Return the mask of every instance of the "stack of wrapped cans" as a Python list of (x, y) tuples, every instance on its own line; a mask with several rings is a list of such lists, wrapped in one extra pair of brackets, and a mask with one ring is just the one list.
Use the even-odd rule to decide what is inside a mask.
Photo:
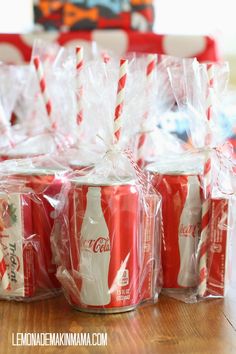
[[(210, 297), (220, 297), (225, 295), (229, 287), (232, 264), (232, 243), (234, 231), (234, 218), (233, 211), (235, 200), (234, 196), (235, 190), (233, 157), (232, 150), (228, 144), (224, 144), (224, 134), (220, 129), (220, 116), (216, 106), (219, 99), (219, 95), (223, 93), (227, 79), (227, 64), (214, 65), (209, 63), (200, 65), (195, 61), (183, 60), (178, 66), (172, 65), (169, 68), (171, 86), (176, 100), (174, 112), (183, 115), (188, 121), (186, 133), (188, 137), (188, 144), (182, 142), (182, 151), (176, 152), (179, 147), (179, 139), (175, 137), (176, 142), (174, 151), (172, 137), (168, 137), (169, 129), (166, 137), (169, 141), (164, 149), (159, 142), (152, 141), (150, 133), (145, 133), (145, 141), (141, 150), (138, 144), (137, 154), (142, 157), (142, 152), (146, 147), (146, 152), (141, 161), (150, 174), (153, 184), (162, 197), (163, 232), (162, 245), (163, 291), (167, 294), (187, 302), (191, 302)], [(155, 154), (148, 156), (148, 149), (153, 149)]]
[[(77, 48), (74, 57), (69, 53), (64, 53), (65, 57), (58, 57), (58, 48), (52, 49), (49, 58), (45, 53), (45, 49), (40, 45), (34, 49), (37, 54), (33, 58), (30, 70), (25, 70), (22, 75), (29, 76), (16, 101), (17, 122), (12, 127), (7, 118), (2, 122), (7, 128), (8, 135), (2, 151), (2, 160), (0, 170), (2, 202), (1, 216), (3, 225), (1, 246), (3, 267), (0, 295), (2, 299), (29, 301), (53, 296), (59, 293), (61, 285), (71, 305), (83, 311), (98, 312), (122, 312), (134, 309), (140, 304), (148, 302), (156, 303), (161, 287), (160, 231), (161, 216), (160, 209), (160, 197), (149, 182), (145, 173), (139, 169), (131, 154), (126, 149), (128, 140), (132, 134), (129, 121), (126, 131), (122, 131), (123, 112), (126, 108), (126, 117), (131, 117), (136, 99), (132, 98), (127, 106), (124, 102), (125, 89), (129, 97), (133, 96), (133, 85), (131, 80), (126, 85), (128, 61), (107, 58), (108, 62), (104, 62), (104, 55), (84, 63), (82, 48)], [(61, 104), (62, 95), (67, 99), (63, 113), (57, 104)], [(106, 88), (100, 97), (96, 95), (106, 81)], [(58, 91), (55, 87), (59, 82), (65, 85)], [(45, 146), (50, 140), (50, 150), (47, 155)], [(94, 121), (96, 111), (100, 113), (100, 119)], [(69, 113), (69, 118), (65, 126), (65, 112)], [(139, 72), (135, 70), (134, 76), (138, 78)], [(139, 95), (142, 90), (141, 86), (135, 96)], [(57, 60), (55, 71), (51, 68)], [(61, 69), (67, 64), (67, 72)], [(89, 75), (91, 80), (83, 80)], [(94, 83), (98, 71), (100, 74)], [(93, 103), (93, 115), (90, 107)]]
[[(0, 270), (0, 298), (11, 300), (30, 300), (41, 299), (58, 294), (62, 288), (67, 299), (72, 306), (82, 311), (101, 313), (113, 313), (134, 310), (138, 305), (155, 303), (160, 292), (187, 302), (195, 302), (206, 298), (225, 296), (229, 282), (232, 264), (231, 247), (235, 226), (233, 208), (235, 201), (235, 169), (231, 147), (224, 143), (218, 119), (219, 98), (223, 93), (226, 85), (228, 69), (226, 64), (200, 64), (195, 60), (150, 54), (142, 56), (129, 55), (129, 59), (116, 57), (106, 52), (84, 52), (81, 46), (74, 51), (38, 42), (34, 48), (32, 61), (28, 68), (0, 66), (0, 73), (10, 85), (0, 82), (0, 123), (2, 139), (0, 145)], [(188, 119), (187, 143), (162, 125), (163, 117), (172, 114), (181, 114)], [(11, 123), (12, 112), (16, 119)]]

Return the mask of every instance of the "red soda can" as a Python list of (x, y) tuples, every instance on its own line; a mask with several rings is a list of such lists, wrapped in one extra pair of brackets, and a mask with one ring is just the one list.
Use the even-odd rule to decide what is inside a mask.
[(231, 275), (231, 260), (232, 256), (230, 247), (232, 239), (232, 235), (235, 231), (233, 227), (233, 221), (234, 219), (233, 212), (235, 212), (235, 207), (233, 210), (232, 205), (233, 201), (221, 198), (212, 198), (210, 201), (210, 228), (208, 244), (207, 259), (207, 287), (206, 296), (225, 296), (227, 292)]
[(162, 198), (163, 231), (162, 250), (163, 284), (163, 288), (189, 288), (197, 286), (198, 281), (197, 258), (196, 253), (200, 235), (201, 215), (201, 191), (199, 179), (199, 174), (192, 172), (178, 172), (174, 171), (159, 174), (158, 170), (152, 169), (149, 165), (148, 169), (152, 175), (152, 182), (157, 191), (161, 194)]
[(159, 211), (160, 205), (160, 197), (156, 194), (149, 194), (144, 196), (146, 205), (146, 208), (142, 208), (141, 217), (142, 242), (141, 243), (141, 259), (140, 282), (140, 298), (142, 302), (150, 300), (155, 300), (157, 287), (161, 285), (160, 283), (160, 279), (158, 279), (159, 272), (161, 268), (159, 255), (160, 253), (160, 246), (158, 234), (160, 233), (160, 215)]
[(69, 296), (71, 304), (81, 311), (103, 313), (112, 313), (129, 311), (135, 308), (139, 302), (140, 242), (139, 232), (140, 222), (140, 196), (139, 191), (134, 181), (128, 180), (122, 183), (109, 180), (105, 183), (92, 184), (82, 182), (78, 179), (73, 181), (69, 198), (70, 242), (71, 272), (78, 291), (78, 297), (71, 292)]
[(16, 177), (24, 181), (26, 187), (28, 187), (34, 192), (31, 196), (32, 219), (33, 229), (33, 234), (35, 235), (33, 244), (35, 252), (35, 269), (36, 275), (37, 293), (44, 292), (48, 290), (55, 291), (60, 288), (60, 284), (56, 277), (56, 266), (53, 261), (50, 237), (54, 223), (56, 202), (61, 190), (63, 181), (59, 175), (57, 178), (57, 173), (62, 172), (57, 170), (43, 169), (38, 169), (23, 171)]
[(56, 273), (56, 266), (53, 261), (50, 238), (54, 224), (55, 214), (55, 209), (59, 194), (60, 194), (63, 183), (61, 177), (57, 177), (55, 171), (48, 170), (43, 172), (37, 171), (29, 177), (29, 183), (35, 194), (35, 198), (32, 199), (32, 211), (33, 229), (39, 240), (38, 256), (36, 259), (37, 283), (38, 287), (42, 289), (55, 289), (60, 288), (60, 284), (55, 275)]
[(0, 297), (7, 298), (24, 298), (33, 296), (36, 290), (35, 269), (34, 265), (35, 257), (32, 237), (33, 233), (32, 226), (32, 209), (31, 200), (27, 194), (11, 192), (7, 193), (2, 192), (0, 195), (0, 237), (1, 247), (6, 257), (4, 257), (7, 267), (9, 282), (9, 288), (3, 292), (0, 288)]

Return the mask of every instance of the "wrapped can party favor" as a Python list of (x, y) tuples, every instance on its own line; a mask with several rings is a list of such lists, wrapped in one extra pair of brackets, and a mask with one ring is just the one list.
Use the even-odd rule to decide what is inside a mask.
[[(90, 119), (90, 130), (93, 137), (84, 148), (85, 156), (89, 156), (91, 152), (95, 152), (96, 159), (92, 160), (89, 168), (79, 168), (73, 171), (68, 178), (68, 183), (63, 195), (61, 195), (52, 238), (52, 245), (54, 257), (58, 267), (57, 272), (57, 277), (61, 283), (66, 297), (70, 304), (78, 310), (94, 313), (118, 313), (132, 310), (144, 303), (153, 303), (157, 301), (161, 285), (160, 240), (161, 226), (161, 215), (160, 211), (161, 201), (159, 194), (155, 192), (145, 173), (139, 169), (132, 156), (132, 151), (126, 147), (129, 141), (133, 141), (134, 131), (136, 127), (132, 119), (137, 119), (138, 115), (133, 115), (134, 107), (139, 107), (134, 98), (133, 86), (137, 81), (128, 76), (128, 60), (120, 59), (120, 67), (116, 61), (109, 61), (105, 63), (85, 66), (82, 70), (84, 75), (89, 68), (89, 75), (83, 86), (83, 116)], [(100, 73), (94, 81), (92, 72), (96, 73), (99, 67)], [(125, 91), (130, 100), (125, 101)]]
[(196, 287), (198, 280), (198, 272), (196, 255), (199, 237), (200, 237), (201, 213), (202, 204), (201, 199), (201, 188), (199, 178), (199, 171), (188, 163), (188, 169), (182, 170), (177, 166), (172, 165), (172, 169), (168, 166), (163, 167), (160, 163), (147, 166), (147, 168), (151, 175), (153, 185), (162, 197), (163, 232), (162, 251), (163, 283), (163, 288), (173, 288), (182, 290)]
[(0, 298), (27, 298), (35, 295), (36, 287), (36, 271), (34, 263), (35, 259), (35, 251), (32, 238), (33, 233), (32, 226), (32, 206), (30, 197), (26, 193), (14, 192), (9, 193), (0, 192), (0, 234), (1, 240), (0, 245), (2, 253), (1, 269), (5, 263), (5, 274), (3, 275), (6, 281), (0, 283)]
[[(2, 298), (20, 301), (26, 301), (46, 298), (57, 295), (60, 291), (61, 286), (56, 277), (56, 266), (52, 258), (51, 243), (50, 239), (54, 223), (55, 215), (55, 209), (57, 205), (59, 196), (64, 182), (62, 174), (66, 171), (39, 167), (32, 169), (32, 161), (30, 167), (26, 168), (28, 161), (20, 160), (11, 160), (1, 164), (1, 173), (6, 173), (8, 165), (12, 168), (11, 174), (7, 175), (1, 175), (1, 222), (2, 226), (1, 237), (1, 244), (4, 256), (4, 260), (11, 285), (1, 295)], [(25, 164), (24, 168), (19, 165), (20, 161)]]

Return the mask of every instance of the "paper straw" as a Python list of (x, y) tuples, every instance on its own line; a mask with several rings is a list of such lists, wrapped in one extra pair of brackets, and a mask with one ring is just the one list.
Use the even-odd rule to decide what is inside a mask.
[(54, 129), (55, 129), (56, 125), (55, 122), (52, 121), (52, 103), (49, 97), (49, 95), (46, 83), (43, 67), (39, 57), (35, 57), (33, 60), (34, 65), (36, 72), (40, 88), (41, 93), (45, 106), (46, 111), (49, 119), (51, 123), (51, 128)]
[(8, 275), (7, 268), (4, 257), (1, 244), (0, 245), (0, 281), (2, 285), (2, 289), (6, 290), (9, 289), (10, 289), (10, 280)]
[[(209, 127), (209, 122), (211, 121), (213, 112), (212, 110), (213, 106), (212, 92), (214, 84), (214, 68), (213, 64), (206, 64), (208, 80), (207, 98), (206, 101), (206, 115), (208, 122), (208, 127), (205, 141), (206, 147), (207, 145), (208, 147), (211, 142), (211, 133)], [(209, 153), (208, 155), (205, 162), (204, 171), (204, 181), (206, 194), (206, 198), (208, 198), (211, 193), (211, 159)]]
[[(147, 103), (148, 101), (151, 84), (152, 83), (156, 65), (157, 63), (157, 54), (149, 54), (147, 58), (146, 75), (147, 82), (146, 97)], [(147, 132), (143, 131), (144, 132), (141, 132), (138, 139), (137, 154), (137, 163), (140, 168), (144, 168), (145, 164), (144, 148), (147, 137)], [(143, 118), (144, 122), (148, 119), (148, 107), (146, 107), (146, 111)]]
[[(211, 219), (210, 214), (211, 201), (210, 197), (211, 193), (211, 158), (209, 154), (208, 155), (205, 162), (204, 169), (204, 182), (205, 192), (204, 201), (202, 207), (201, 233), (200, 240), (198, 248), (199, 270), (199, 276), (198, 295), (202, 297), (206, 296), (207, 288), (207, 264), (208, 242), (210, 230), (210, 223)], [(206, 114), (208, 122), (212, 119), (212, 108), (213, 104), (212, 99), (212, 91), (214, 84), (214, 77), (213, 64), (207, 64), (208, 85), (207, 96)], [(206, 146), (211, 142), (211, 135), (208, 128), (206, 136)]]
[(84, 61), (83, 56), (84, 58), (83, 51), (83, 47), (76, 47), (76, 69), (79, 73), (82, 68), (84, 63)]
[(149, 83), (153, 80), (154, 73), (157, 62), (157, 54), (148, 54), (147, 60), (146, 75), (148, 84)]
[(199, 251), (198, 250), (199, 268), (199, 276), (198, 295), (202, 297), (206, 296), (207, 286), (207, 258), (208, 246), (208, 242), (210, 227), (210, 200), (208, 199), (203, 202), (202, 208), (201, 229), (200, 242), (198, 247)]
[(207, 101), (207, 118), (209, 122), (212, 118), (212, 108), (213, 104), (212, 99), (212, 91), (214, 87), (214, 64), (210, 63), (208, 64), (206, 64), (207, 69), (208, 83)]
[(125, 59), (121, 59), (120, 62), (119, 76), (117, 92), (116, 103), (115, 113), (114, 122), (114, 137), (116, 142), (119, 141), (120, 137), (122, 122), (121, 118), (123, 110), (125, 93), (125, 89), (127, 77), (128, 62), (129, 61)]
[(144, 148), (147, 137), (147, 133), (145, 132), (141, 132), (139, 135), (138, 139), (137, 154), (137, 163), (140, 168), (144, 168), (145, 166), (145, 161), (144, 152)]
[[(77, 105), (77, 116), (76, 121), (79, 127), (83, 120), (83, 112), (82, 101), (83, 91), (83, 87), (79, 82), (78, 86)], [(76, 65), (77, 79), (82, 69), (84, 64), (84, 60), (83, 49), (82, 47), (76, 47)]]

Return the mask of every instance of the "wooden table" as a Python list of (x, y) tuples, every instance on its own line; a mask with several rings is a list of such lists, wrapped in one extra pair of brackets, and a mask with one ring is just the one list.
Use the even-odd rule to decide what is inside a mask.
[[(205, 354), (232, 354), (236, 353), (236, 290), (230, 292), (229, 296), (225, 299), (212, 300), (196, 304), (185, 304), (175, 300), (161, 296), (157, 304), (139, 308), (138, 310), (128, 313), (112, 315), (97, 315), (81, 313), (70, 308), (63, 296), (49, 300), (25, 304), (1, 301), (0, 306), (0, 354), (15, 353), (33, 354), (44, 353), (131, 353), (192, 354)], [(108, 345), (104, 347), (85, 346), (81, 347), (18, 347), (12, 346), (12, 333), (19, 332), (74, 332), (106, 332), (108, 337)]]

